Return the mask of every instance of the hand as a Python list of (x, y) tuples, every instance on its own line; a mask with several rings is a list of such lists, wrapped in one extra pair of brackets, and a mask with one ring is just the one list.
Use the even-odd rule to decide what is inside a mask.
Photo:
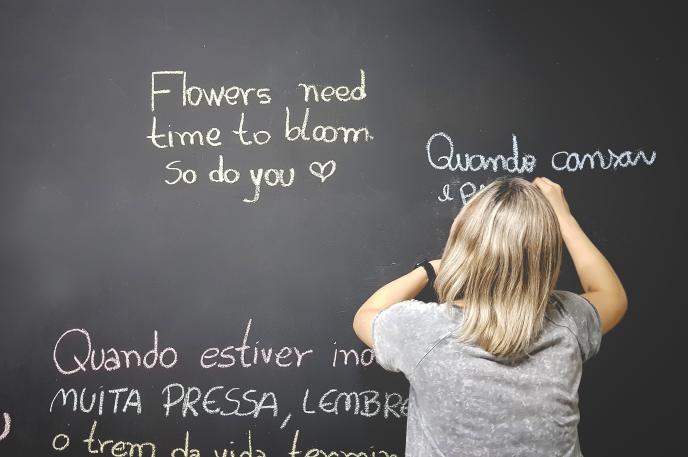
[(536, 177), (532, 182), (545, 196), (552, 206), (556, 214), (560, 224), (572, 215), (568, 204), (564, 196), (563, 190), (561, 186), (545, 177)]
[(440, 263), (441, 263), (441, 259), (438, 259), (430, 261), (430, 262), (436, 273), (439, 269)]

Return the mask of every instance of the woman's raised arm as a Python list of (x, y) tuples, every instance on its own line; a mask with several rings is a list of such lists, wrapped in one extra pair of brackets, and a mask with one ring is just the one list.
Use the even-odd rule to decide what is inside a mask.
[(581, 295), (590, 301), (599, 313), (602, 325), (602, 332), (606, 333), (619, 323), (627, 311), (628, 301), (624, 288), (619, 278), (608, 261), (587, 236), (571, 213), (560, 185), (544, 177), (538, 177), (533, 180), (533, 184), (539, 188), (552, 205), (557, 215), (564, 241), (574, 263), (575, 268), (584, 291)]

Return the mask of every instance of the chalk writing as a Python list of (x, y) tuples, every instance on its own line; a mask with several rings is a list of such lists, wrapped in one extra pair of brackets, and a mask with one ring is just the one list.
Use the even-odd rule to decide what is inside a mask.
[(293, 346), (289, 347), (285, 346), (274, 352), (272, 347), (266, 347), (260, 348), (257, 346), (260, 341), (256, 341), (254, 346), (248, 345), (248, 339), (251, 328), (252, 319), (249, 319), (246, 326), (241, 346), (227, 346), (223, 348), (215, 347), (206, 348), (201, 355), (200, 362), (201, 367), (206, 369), (215, 368), (228, 368), (236, 366), (243, 368), (247, 368), (261, 364), (266, 365), (275, 365), (278, 367), (300, 367), (306, 355), (313, 353), (312, 349), (304, 350)]
[[(343, 365), (348, 365), (350, 357), (353, 365), (356, 366), (360, 365), (365, 366), (371, 365), (375, 361), (374, 352), (371, 348), (366, 348), (360, 352), (354, 349), (344, 350), (346, 349), (335, 349), (333, 356), (332, 366), (336, 367), (338, 362), (343, 363)], [(334, 345), (338, 344), (335, 341)]]
[(2, 430), (0, 434), (0, 442), (4, 439), (9, 435), (11, 427), (11, 419), (9, 414), (4, 412), (2, 416), (4, 424)]
[(353, 415), (358, 415), (366, 417), (371, 417), (381, 414), (385, 418), (392, 416), (398, 418), (407, 417), (408, 399), (397, 393), (384, 393), (384, 397), (376, 390), (367, 390), (359, 392), (341, 392), (337, 389), (332, 388), (320, 396), (316, 405), (309, 404), (310, 389), (306, 389), (302, 403), (302, 411), (307, 414), (315, 414), (319, 412), (337, 415), (341, 412), (348, 412)]
[(195, 182), (197, 178), (197, 174), (195, 170), (191, 169), (183, 169), (176, 167), (171, 166), (181, 162), (181, 160), (176, 160), (171, 162), (166, 165), (166, 169), (177, 172), (177, 178), (171, 181), (165, 178), (165, 182), (170, 185), (174, 185), (181, 181), (187, 184), (191, 184)]
[[(103, 415), (105, 406), (110, 401), (113, 414), (124, 413), (130, 408), (137, 414), (141, 414), (142, 410), (141, 397), (138, 390), (125, 387), (113, 389), (105, 389), (101, 386), (99, 390), (90, 394), (90, 404), (88, 401), (89, 396), (86, 388), (82, 388), (78, 395), (75, 388), (66, 389), (61, 387), (52, 399), (49, 410), (52, 414), (54, 406), (70, 407), (73, 412), (91, 413), (97, 404), (97, 409), (98, 415)], [(127, 394), (120, 410), (120, 394)], [(54, 402), (61, 398), (61, 405)]]
[(633, 151), (625, 151), (619, 154), (614, 153), (610, 148), (604, 153), (598, 150), (593, 153), (585, 153), (582, 156), (575, 152), (560, 151), (552, 155), (551, 165), (554, 170), (561, 171), (575, 172), (580, 171), (586, 168), (591, 169), (599, 168), (605, 170), (610, 169), (615, 170), (619, 168), (634, 167), (642, 160), (644, 164), (650, 166), (655, 162), (657, 152), (653, 151), (649, 159), (643, 150)]
[[(243, 449), (229, 448), (217, 449), (213, 449), (213, 457), (265, 457), (266, 453), (258, 447), (254, 448), (254, 445), (252, 441), (251, 431), (249, 428), (247, 435), (247, 446)], [(202, 452), (198, 449), (190, 447), (190, 441), (189, 432), (186, 430), (184, 447), (175, 448), (171, 453), (171, 457), (200, 457)], [(229, 444), (234, 444), (233, 439)]]
[[(512, 155), (508, 157), (500, 154), (495, 157), (486, 157), (480, 154), (463, 154), (463, 161), (461, 154), (455, 154), (453, 141), (450, 136), (443, 132), (438, 132), (431, 135), (426, 144), (426, 151), (428, 161), (433, 168), (440, 170), (445, 169), (449, 169), (453, 171), (478, 171), (491, 169), (496, 172), (500, 169), (512, 173), (518, 173), (531, 172), (535, 169), (536, 159), (533, 155), (527, 154), (520, 157), (516, 135), (512, 133)], [(439, 147), (432, 145), (439, 140), (443, 140), (449, 145), (449, 151), (441, 155), (436, 152)]]
[(311, 102), (310, 97), (312, 94), (314, 102), (330, 102), (332, 99), (332, 95), (335, 95), (337, 100), (342, 102), (353, 101), (359, 101), (367, 97), (365, 89), (365, 73), (363, 69), (360, 69), (360, 85), (350, 89), (346, 86), (340, 86), (336, 88), (332, 86), (325, 86), (321, 89), (318, 89), (317, 85), (311, 84), (299, 83), (298, 86), (304, 89), (304, 102)]
[[(315, 176), (321, 179), (322, 183), (334, 173), (336, 168), (336, 164), (334, 160), (330, 160), (324, 164), (317, 162), (312, 162), (309, 166), (309, 171)], [(325, 169), (329, 167), (329, 171), (325, 173)]]
[(324, 450), (317, 448), (311, 448), (304, 452), (298, 450), (298, 440), (300, 431), (296, 429), (294, 436), (291, 449), (288, 454), (292, 457), (296, 457), (303, 453), (303, 457), (317, 457), (321, 456), (334, 457), (349, 457), (353, 456), (360, 457), (397, 457), (397, 454), (381, 449), (375, 450), (370, 446), (371, 450), (362, 451), (348, 450), (342, 450), (338, 451), (334, 450)]
[[(195, 148), (224, 146), (223, 135), (220, 127), (181, 129), (173, 126), (172, 122), (159, 120), (160, 102), (165, 106), (198, 107), (230, 107), (238, 105), (247, 106), (253, 104), (266, 105), (271, 103), (270, 88), (241, 87), (236, 85), (205, 88), (188, 84), (188, 73), (182, 70), (151, 71), (150, 90), (150, 104), (153, 115), (150, 132), (146, 137), (156, 149)], [(163, 181), (170, 186), (196, 184), (205, 172), (210, 183), (235, 184), (244, 176), (249, 176), (251, 183), (251, 195), (242, 199), (242, 203), (255, 204), (260, 200), (262, 188), (266, 185), (278, 189), (290, 188), (296, 179), (295, 168), (250, 168), (247, 173), (231, 167), (224, 167), (224, 155), (219, 153), (216, 168), (198, 169), (185, 164), (181, 158), (167, 161)], [(284, 106), (285, 111), (283, 140), (289, 142), (312, 142), (353, 144), (370, 141), (374, 139), (368, 127), (335, 126), (324, 123), (313, 123), (311, 119), (311, 107), (306, 107), (301, 115), (294, 115), (288, 106)], [(303, 91), (303, 102), (316, 104), (360, 102), (367, 98), (365, 70), (359, 68), (360, 80), (358, 86), (350, 87), (298, 82), (297, 87)], [(272, 140), (272, 133), (266, 129), (253, 129), (248, 126), (246, 113), (241, 111), (237, 127), (232, 131), (239, 146), (254, 148), (264, 146)], [(311, 161), (307, 167), (311, 175), (323, 183), (334, 174), (337, 165), (334, 160), (322, 161)]]
[[(58, 338), (53, 350), (53, 361), (55, 366), (60, 373), (68, 375), (81, 371), (85, 372), (89, 370), (96, 371), (102, 369), (109, 371), (117, 370), (121, 368), (142, 367), (150, 369), (159, 365), (167, 370), (175, 365), (178, 357), (175, 348), (167, 347), (160, 352), (158, 348), (158, 333), (156, 329), (153, 334), (153, 348), (143, 355), (138, 350), (118, 350), (112, 347), (106, 350), (102, 348), (97, 352), (93, 349), (89, 332), (83, 329), (74, 328), (66, 331)], [(63, 340), (71, 336), (75, 339), (83, 353), (79, 356), (69, 349), (64, 351), (71, 355), (73, 360), (76, 365), (70, 368), (66, 368), (58, 362), (58, 352), (61, 352)]]
[[(458, 192), (461, 198), (463, 204), (465, 205), (472, 196), (479, 190), (485, 187), (485, 184), (481, 184), (478, 186), (471, 182), (465, 182), (459, 186)], [(443, 202), (450, 201), (454, 200), (451, 189), (453, 184), (455, 186), (459, 184), (458, 182), (450, 184), (445, 184), (442, 189), (442, 193), (437, 197), (439, 201)]]
[(294, 168), (289, 168), (289, 178), (288, 182), (285, 182), (284, 177), (284, 170), (280, 169), (268, 169), (264, 171), (262, 168), (256, 170), (252, 169), (250, 171), (251, 180), (255, 187), (253, 199), (251, 200), (244, 199), (243, 201), (249, 203), (255, 202), (259, 199), (261, 182), (264, 181), (269, 186), (275, 186), (279, 184), (282, 187), (290, 187), (294, 180)]
[(187, 387), (179, 383), (173, 383), (164, 387), (162, 391), (164, 398), (163, 406), (166, 418), (175, 408), (181, 417), (185, 417), (190, 413), (194, 416), (199, 416), (199, 411), (209, 415), (234, 416), (252, 416), (256, 419), (264, 409), (272, 411), (274, 417), (278, 415), (277, 395), (272, 392), (259, 392), (254, 389), (241, 390), (238, 386), (229, 388), (221, 385), (214, 386), (205, 391), (195, 386)]
[(132, 457), (136, 456), (141, 457), (148, 454), (152, 457), (156, 456), (156, 446), (152, 443), (148, 442), (138, 443), (133, 443), (125, 441), (117, 441), (110, 439), (104, 439), (96, 438), (96, 433), (97, 421), (94, 420), (88, 437), (82, 441), (87, 444), (87, 449), (90, 454), (103, 454), (108, 453), (113, 456), (120, 457), (128, 456)]
[[(536, 160), (534, 156), (526, 154), (520, 158), (516, 134), (512, 134), (512, 148), (513, 154), (509, 157), (498, 155), (494, 157), (486, 157), (480, 154), (455, 154), (452, 138), (444, 132), (435, 132), (427, 141), (425, 150), (430, 166), (438, 170), (460, 171), (464, 172), (471, 171), (490, 170), (496, 172), (501, 169), (510, 173), (532, 173), (536, 165)], [(605, 152), (598, 151), (581, 155), (575, 152), (560, 151), (553, 154), (551, 158), (551, 168), (557, 171), (577, 172), (582, 170), (599, 168), (603, 170), (632, 167), (642, 164), (649, 166), (655, 163), (657, 153), (653, 150), (649, 157), (643, 150), (614, 153), (610, 148)], [(461, 182), (456, 177), (451, 182), (443, 185), (437, 200), (441, 202), (449, 202), (455, 200), (455, 193), (454, 188), (459, 187), (458, 192), (464, 206), (478, 190), (484, 188), (485, 184), (477, 185), (471, 182)], [(437, 141), (441, 141), (447, 145), (438, 152)]]
[(153, 116), (151, 132), (146, 138), (150, 139), (152, 144), (159, 149), (173, 148), (176, 146), (192, 146), (196, 145), (201, 146), (207, 145), (215, 147), (223, 145), (219, 140), (221, 133), (219, 129), (215, 127), (208, 129), (204, 134), (201, 130), (185, 131), (177, 131), (172, 129), (170, 124), (168, 124), (168, 130), (162, 133), (158, 133), (156, 116)]
[(52, 442), (52, 446), (54, 450), (62, 451), (67, 448), (70, 444), (70, 439), (68, 435), (64, 434), (58, 434), (53, 438)]
[(151, 111), (155, 112), (155, 104), (156, 96), (172, 94), (172, 89), (158, 89), (157, 81), (162, 79), (169, 83), (171, 79), (175, 84), (174, 89), (178, 92), (176, 99), (181, 101), (181, 106), (199, 106), (204, 102), (209, 106), (221, 106), (224, 102), (228, 105), (233, 106), (237, 104), (239, 99), (246, 107), (251, 102), (258, 101), (259, 104), (269, 104), (271, 100), (269, 88), (262, 88), (258, 89), (252, 88), (244, 88), (233, 86), (226, 88), (224, 85), (217, 89), (206, 90), (197, 86), (193, 86), (187, 87), (187, 72), (180, 70), (174, 70), (172, 71), (154, 71), (151, 75)]
[(361, 134), (366, 142), (371, 141), (374, 137), (370, 133), (367, 127), (354, 128), (341, 126), (337, 127), (322, 125), (317, 125), (310, 130), (310, 137), (308, 128), (310, 108), (306, 108), (301, 126), (291, 126), (290, 121), (290, 110), (286, 106), (285, 129), (284, 137), (291, 142), (296, 140), (332, 143), (340, 140), (346, 144), (350, 140), (357, 143)]
[(267, 131), (263, 130), (250, 133), (253, 139), (254, 140), (248, 140), (244, 138), (244, 134), (248, 133), (248, 131), (243, 129), (244, 119), (244, 114), (242, 111), (238, 129), (231, 131), (238, 136), (241, 144), (245, 146), (251, 145), (255, 143), (257, 145), (263, 145), (269, 142), (271, 138), (271, 134)]
[(218, 168), (214, 169), (209, 172), (209, 181), (218, 183), (221, 182), (232, 184), (238, 181), (241, 175), (239, 171), (232, 168), (224, 169), (224, 164), (223, 155), (220, 154), (218, 158)]

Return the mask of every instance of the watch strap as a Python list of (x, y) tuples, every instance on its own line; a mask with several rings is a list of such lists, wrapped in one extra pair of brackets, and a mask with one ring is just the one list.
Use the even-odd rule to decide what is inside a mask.
[(415, 268), (422, 267), (424, 268), (427, 274), (430, 286), (431, 285), (433, 285), (436, 277), (436, 273), (432, 264), (426, 259), (423, 260), (415, 264)]

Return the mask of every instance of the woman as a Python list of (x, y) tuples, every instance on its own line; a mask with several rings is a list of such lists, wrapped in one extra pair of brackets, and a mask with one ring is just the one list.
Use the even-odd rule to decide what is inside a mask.
[[(413, 299), (432, 280), (421, 266), (377, 290), (357, 311), (352, 327), (360, 339), (375, 351), (376, 360), (384, 369), (403, 372), (410, 382), (406, 445), (406, 457), (433, 456), (582, 456), (576, 429), (579, 421), (578, 389), (583, 363), (598, 352), (602, 335), (618, 324), (627, 310), (627, 294), (610, 264), (580, 228), (568, 207), (561, 186), (542, 176), (530, 182), (522, 178), (501, 177), (477, 192), (455, 218), (441, 259), (430, 262), (438, 273), (433, 285), (440, 303), (427, 303)], [(584, 291), (580, 294), (554, 289), (559, 273), (564, 242), (569, 251)]]

